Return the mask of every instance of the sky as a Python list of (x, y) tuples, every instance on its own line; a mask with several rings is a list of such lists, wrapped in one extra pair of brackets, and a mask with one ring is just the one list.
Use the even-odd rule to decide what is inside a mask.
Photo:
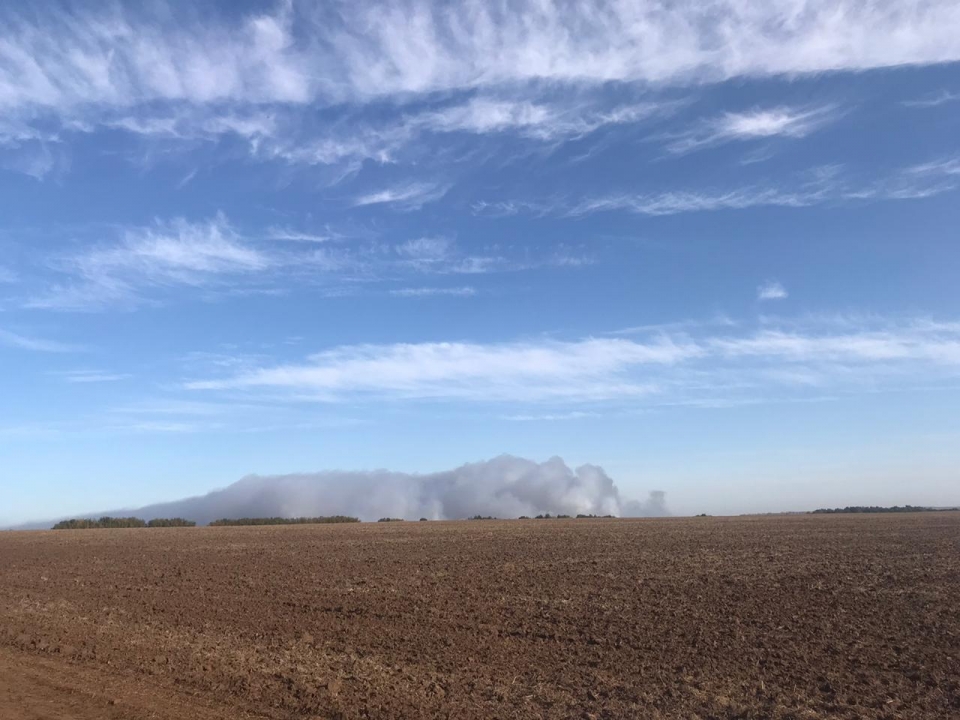
[(673, 514), (764, 512), (853, 504), (959, 504), (960, 449), (960, 5), (952, 0), (769, 0), (563, 2), (559, 0), (294, 2), (0, 4), (0, 524), (171, 500), (223, 487), (245, 475), (346, 470), (439, 471), (504, 454), (601, 466), (627, 497), (662, 489)]

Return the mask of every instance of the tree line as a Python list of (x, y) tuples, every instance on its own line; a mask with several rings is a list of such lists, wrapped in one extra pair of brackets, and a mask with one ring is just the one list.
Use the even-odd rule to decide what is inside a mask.
[(158, 518), (148, 521), (135, 517), (115, 517), (105, 516), (98, 519), (72, 519), (61, 521), (54, 525), (52, 529), (59, 530), (122, 528), (165, 527), (194, 527), (196, 522), (180, 518)]
[(883, 507), (879, 506), (849, 506), (841, 508), (822, 508), (813, 511), (813, 514), (861, 513), (900, 513), (937, 511), (937, 508), (906, 505), (902, 506)]
[(337, 515), (333, 516), (286, 518), (279, 517), (257, 518), (221, 519), (210, 522), (209, 526), (253, 526), (276, 525), (319, 524), (353, 523), (360, 522), (359, 518), (350, 516)]

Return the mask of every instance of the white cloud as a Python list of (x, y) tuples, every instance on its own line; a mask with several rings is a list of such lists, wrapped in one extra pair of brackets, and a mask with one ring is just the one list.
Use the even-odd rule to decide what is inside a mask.
[(68, 284), (55, 286), (52, 291), (28, 301), (28, 307), (59, 309), (90, 309), (118, 302), (135, 303), (144, 300), (143, 293), (149, 289), (170, 286), (204, 287), (216, 283), (226, 277), (262, 272), (271, 266), (272, 259), (244, 243), (221, 215), (207, 223), (191, 223), (181, 219), (148, 227), (133, 228), (125, 230), (119, 243), (94, 247), (64, 259), (61, 268), (70, 278)]
[(418, 210), (425, 204), (437, 201), (445, 195), (448, 190), (449, 186), (423, 182), (410, 182), (356, 197), (352, 203), (356, 207), (384, 204), (406, 211)]
[(300, 364), (263, 366), (218, 378), (190, 381), (185, 385), (192, 390), (288, 393), (295, 398), (331, 402), (371, 399), (423, 399), (483, 402), (575, 402), (639, 403), (651, 395), (659, 402), (711, 405), (750, 402), (777, 390), (781, 399), (801, 399), (814, 389), (820, 397), (825, 389), (842, 392), (866, 388), (900, 387), (960, 376), (960, 324), (916, 320), (852, 319), (844, 326), (824, 322), (808, 327), (771, 326), (770, 319), (758, 330), (705, 325), (709, 332), (696, 336), (681, 332), (659, 332), (644, 342), (622, 339), (545, 340), (489, 344), (459, 342), (345, 346), (317, 354)]
[(244, 114), (203, 109), (187, 108), (178, 108), (177, 113), (163, 116), (138, 115), (124, 115), (114, 118), (104, 118), (100, 122), (104, 127), (123, 130), (133, 134), (161, 138), (186, 139), (214, 139), (224, 135), (232, 134), (251, 140), (273, 137), (277, 132), (277, 122), (274, 114), (255, 111)]
[(643, 363), (671, 363), (694, 349), (668, 341), (646, 345), (619, 340), (593, 339), (574, 343), (551, 342), (484, 345), (465, 343), (429, 343), (380, 346), (368, 345), (342, 347), (312, 356), (309, 364), (266, 368), (223, 380), (197, 381), (187, 384), (191, 389), (284, 388), (331, 398), (354, 393), (419, 398), (555, 399), (600, 395), (608, 398), (623, 397), (650, 392), (649, 387), (616, 379), (618, 372), (631, 365)]
[(680, 154), (731, 141), (766, 139), (776, 137), (803, 138), (834, 119), (838, 113), (832, 105), (811, 108), (799, 108), (781, 107), (763, 110), (759, 109), (740, 113), (730, 112), (703, 122), (696, 127), (673, 137), (666, 147), (672, 152)]
[(404, 92), (420, 92), (538, 80), (569, 82), (643, 81), (653, 83), (678, 83), (752, 76), (810, 73), (950, 61), (960, 58), (960, 42), (953, 31), (960, 21), (960, 8), (947, 0), (902, 3), (891, 0), (869, 3), (808, 0), (800, 5), (784, 0), (762, 3), (746, 3), (730, 0), (709, 4), (674, 4), (658, 2), (571, 4), (555, 1), (528, 0), (506, 6), (479, 2), (463, 2), (455, 8), (422, 0), (358, 4), (332, 39), (338, 57), (345, 59), (351, 90), (360, 96)]
[(768, 281), (757, 288), (757, 299), (762, 301), (769, 300), (778, 300), (788, 298), (788, 293), (781, 283), (774, 281)]
[(82, 350), (80, 347), (55, 341), (24, 335), (0, 328), (0, 345), (14, 348), (32, 351), (57, 353), (72, 352), (76, 352)]
[(469, 0), (454, 7), (429, 0), (386, 0), (340, 7), (336, 13), (300, 2), (279, 3), (272, 9), (235, 20), (213, 13), (190, 19), (173, 7), (151, 13), (140, 6), (115, 6), (105, 11), (86, 10), (61, 18), (53, 12), (4, 12), (5, 39), (0, 75), (0, 107), (11, 108), (127, 107), (156, 101), (234, 104), (334, 102), (383, 95), (514, 84), (525, 81), (686, 83), (746, 76), (786, 75), (958, 61), (960, 44), (954, 31), (960, 21), (960, 9), (948, 0), (861, 3), (850, 1), (807, 0), (800, 5), (784, 0), (758, 4), (724, 0), (710, 5), (606, 2), (576, 6), (554, 0), (525, 0), (505, 6)]
[[(960, 9), (952, 0), (806, 1), (671, 3), (661, 1), (572, 3), (561, 0), (518, 0), (507, 5), (470, 0), (453, 5), (437, 0), (394, 0), (327, 6), (291, 0), (254, 11), (190, 13), (176, 5), (135, 3), (79, 7), (72, 12), (12, 5), (0, 13), (0, 145), (33, 148), (15, 160), (22, 170), (41, 178), (59, 163), (49, 145), (72, 132), (89, 132), (105, 126), (152, 138), (215, 138), (231, 134), (247, 140), (254, 155), (294, 162), (355, 165), (365, 157), (387, 163), (418, 129), (480, 133), (512, 131), (547, 140), (584, 135), (602, 126), (636, 122), (663, 108), (662, 103), (592, 103), (590, 93), (614, 81), (649, 88), (696, 86), (705, 82), (960, 61)], [(809, 121), (786, 109), (723, 117), (713, 130), (721, 137), (798, 135)], [(396, 102), (399, 117), (374, 128), (349, 122), (305, 133), (303, 119), (318, 108), (349, 108), (386, 98)], [(557, 102), (557, 88), (575, 89), (575, 99)], [(407, 114), (403, 108), (419, 100), (433, 106)], [(450, 93), (476, 97), (449, 103)]]
[(442, 296), (465, 297), (475, 296), (477, 293), (476, 289), (470, 286), (463, 286), (461, 287), (413, 287), (396, 289), (389, 291), (391, 295), (402, 297), (421, 297)]
[(17, 282), (18, 278), (17, 274), (8, 268), (0, 265), (0, 284), (12, 284)]
[(224, 21), (183, 22), (172, 8), (150, 15), (117, 6), (104, 12), (85, 11), (67, 16), (50, 12), (24, 13), (8, 10), (4, 13), (5, 40), (0, 85), (0, 107), (65, 108), (92, 105), (120, 107), (159, 101), (218, 102), (242, 100), (254, 102), (305, 102), (312, 96), (310, 76), (304, 71), (303, 54), (293, 47), (290, 14), (281, 6), (277, 13), (249, 17), (238, 24)]

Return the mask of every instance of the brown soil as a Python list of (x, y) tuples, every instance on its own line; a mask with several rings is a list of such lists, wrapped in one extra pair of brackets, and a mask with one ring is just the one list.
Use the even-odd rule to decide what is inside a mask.
[(812, 516), (721, 519), (488, 521), (237, 528), (99, 530), (0, 534), (0, 715), (4, 720), (186, 718), (618, 718), (960, 718), (960, 513), (926, 513), (914, 515)]

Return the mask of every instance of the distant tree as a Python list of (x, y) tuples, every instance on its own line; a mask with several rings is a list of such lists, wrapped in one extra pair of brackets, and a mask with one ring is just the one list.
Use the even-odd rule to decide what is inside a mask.
[(88, 529), (99, 527), (97, 520), (83, 519), (71, 519), (59, 522), (54, 525), (52, 529), (59, 530)]
[(148, 527), (192, 527), (196, 526), (196, 522), (180, 518), (156, 518), (151, 520), (147, 524)]
[(418, 520), (421, 522), (425, 522), (428, 521), (428, 518), (424, 517), (422, 517)]
[(394, 522), (403, 521), (403, 518), (399, 518), (383, 517), (378, 520), (378, 522)]

